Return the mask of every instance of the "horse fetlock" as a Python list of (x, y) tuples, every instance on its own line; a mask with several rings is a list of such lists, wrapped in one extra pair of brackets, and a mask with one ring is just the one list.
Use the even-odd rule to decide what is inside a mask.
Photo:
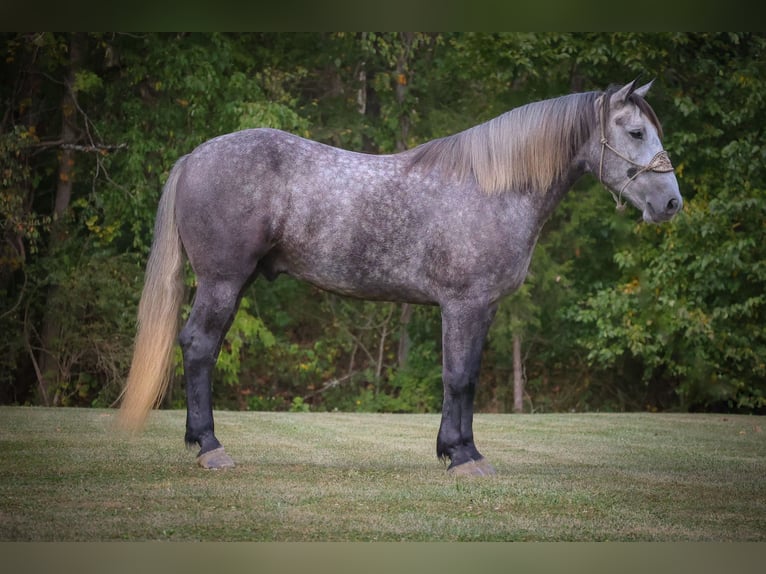
[(450, 469), (463, 465), (467, 463), (480, 461), (484, 459), (483, 455), (478, 450), (472, 442), (469, 442), (451, 443), (444, 441), (440, 435), (437, 441), (437, 455), (439, 459), (444, 460), (449, 459), (450, 463), (449, 468)]
[(200, 447), (199, 455), (214, 450), (222, 446), (216, 437), (213, 431), (208, 428), (203, 430), (197, 429), (191, 426), (188, 426), (185, 435), (185, 442), (188, 447), (192, 448), (196, 446)]

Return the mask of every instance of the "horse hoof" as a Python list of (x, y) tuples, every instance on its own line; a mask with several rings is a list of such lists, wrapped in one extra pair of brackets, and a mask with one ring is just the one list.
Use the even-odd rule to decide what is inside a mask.
[(449, 468), (448, 473), (453, 476), (492, 476), (496, 474), (496, 470), (485, 458), (478, 460), (472, 460)]
[(197, 458), (197, 462), (202, 468), (209, 469), (223, 469), (236, 467), (233, 460), (225, 451), (223, 447), (219, 447), (215, 449), (201, 454)]

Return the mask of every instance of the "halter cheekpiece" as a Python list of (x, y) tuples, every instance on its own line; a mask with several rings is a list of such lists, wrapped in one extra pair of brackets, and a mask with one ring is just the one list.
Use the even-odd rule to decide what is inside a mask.
[[(600, 121), (601, 138), (600, 139), (601, 149), (599, 171), (599, 179), (601, 182), (613, 196), (617, 205), (617, 209), (621, 211), (625, 209), (626, 204), (622, 202), (622, 195), (625, 190), (640, 174), (651, 171), (661, 173), (672, 172), (674, 169), (667, 153), (664, 149), (656, 153), (650, 161), (645, 165), (638, 163), (624, 155), (608, 143), (605, 133), (607, 104), (607, 96), (605, 92), (603, 99)], [(606, 185), (603, 180), (603, 164), (605, 151), (607, 148), (619, 157), (628, 162), (640, 168), (631, 176), (630, 176), (617, 194)]]

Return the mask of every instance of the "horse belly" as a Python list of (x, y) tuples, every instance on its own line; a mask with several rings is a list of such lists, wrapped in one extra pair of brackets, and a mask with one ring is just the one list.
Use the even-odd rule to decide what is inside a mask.
[(408, 269), (406, 265), (390, 265), (383, 256), (375, 265), (368, 260), (372, 253), (362, 257), (352, 251), (346, 252), (337, 252), (331, 257), (321, 250), (307, 249), (299, 253), (276, 249), (263, 260), (263, 273), (268, 277), (283, 273), (307, 282), (323, 290), (360, 299), (371, 300), (431, 304), (436, 302), (427, 282), (421, 278), (416, 270)]

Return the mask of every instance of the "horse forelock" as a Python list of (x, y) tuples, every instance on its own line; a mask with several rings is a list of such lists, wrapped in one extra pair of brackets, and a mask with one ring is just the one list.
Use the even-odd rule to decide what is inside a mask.
[(531, 103), (511, 110), (489, 121), (454, 135), (428, 142), (415, 149), (412, 164), (428, 170), (437, 168), (453, 171), (458, 178), (474, 177), (480, 187), (487, 193), (515, 190), (532, 189), (545, 192), (566, 173), (578, 151), (596, 127), (596, 117), (593, 104), (598, 94), (593, 91)]
[(656, 114), (651, 106), (647, 103), (645, 99), (635, 94), (631, 96), (631, 100), (638, 107), (642, 114), (646, 116), (656, 129), (661, 141), (663, 138), (663, 131), (662, 126)]

